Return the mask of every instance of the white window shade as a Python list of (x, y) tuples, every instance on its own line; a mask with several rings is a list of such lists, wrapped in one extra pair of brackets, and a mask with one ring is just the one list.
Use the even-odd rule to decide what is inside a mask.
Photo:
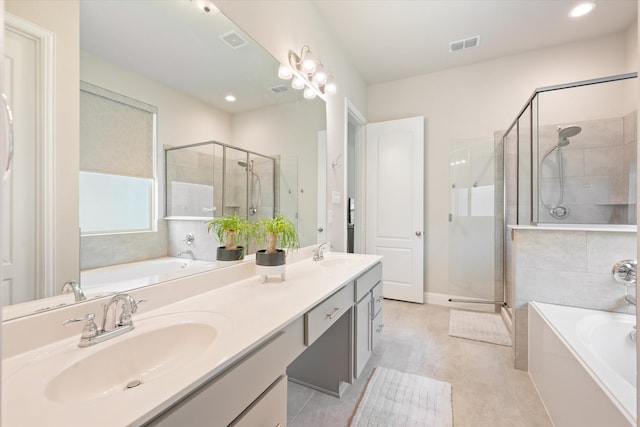
[(154, 178), (154, 152), (156, 108), (138, 101), (83, 82), (81, 86), (80, 99), (80, 170), (87, 171), (146, 178)]

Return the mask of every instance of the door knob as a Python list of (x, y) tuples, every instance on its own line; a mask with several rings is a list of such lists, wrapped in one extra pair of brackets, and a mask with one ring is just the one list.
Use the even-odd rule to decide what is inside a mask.
[(421, 230), (420, 232), (419, 230), (415, 232), (416, 236), (420, 237), (422, 233), (421, 234)]
[(323, 227), (318, 227), (317, 230), (319, 232), (323, 232), (324, 231)]

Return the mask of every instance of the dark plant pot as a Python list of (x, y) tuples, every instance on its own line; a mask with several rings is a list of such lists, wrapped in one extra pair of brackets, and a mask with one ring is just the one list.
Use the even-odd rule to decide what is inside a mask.
[(231, 261), (242, 260), (244, 257), (244, 247), (238, 245), (236, 249), (227, 249), (223, 246), (217, 248), (217, 252), (216, 259), (219, 261)]
[(265, 253), (265, 250), (258, 250), (256, 253), (256, 264), (263, 266), (275, 266), (284, 265), (286, 262), (286, 252), (281, 249), (277, 249), (277, 253), (269, 254)]

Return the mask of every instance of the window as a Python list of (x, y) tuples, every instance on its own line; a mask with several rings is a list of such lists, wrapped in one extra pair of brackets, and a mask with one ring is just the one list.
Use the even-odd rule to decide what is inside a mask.
[(87, 83), (82, 82), (80, 96), (80, 182), (79, 187), (81, 235), (102, 234), (118, 234), (127, 232), (154, 231), (156, 222), (156, 154), (156, 124), (157, 108), (141, 102)]

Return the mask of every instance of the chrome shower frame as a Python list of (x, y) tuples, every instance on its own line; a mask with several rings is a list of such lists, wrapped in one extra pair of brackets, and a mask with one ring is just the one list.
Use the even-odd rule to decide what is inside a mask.
[[(538, 170), (537, 166), (534, 162), (534, 140), (537, 136), (537, 129), (535, 129), (533, 124), (537, 122), (537, 118), (539, 114), (537, 101), (538, 97), (542, 93), (626, 80), (634, 79), (638, 77), (637, 72), (629, 73), (557, 85), (548, 86), (535, 89), (516, 116), (514, 120), (501, 137), (503, 152), (503, 159), (506, 158), (506, 139), (512, 130), (519, 130), (520, 120), (529, 112), (528, 122), (530, 126), (528, 146), (530, 164), (528, 165), (533, 175), (530, 180), (529, 197), (528, 203), (529, 209), (528, 221), (521, 221), (521, 206), (523, 205), (520, 192), (520, 161), (516, 165), (516, 221), (517, 225), (538, 225), (538, 210), (531, 208), (537, 205), (537, 200), (539, 200), (538, 187)], [(503, 188), (503, 218), (506, 218), (506, 199), (507, 193), (506, 188)], [(518, 137), (516, 144), (516, 158), (521, 159), (520, 147), (519, 132), (515, 132)], [(505, 183), (507, 178), (503, 167), (501, 173), (502, 182)]]
[[(503, 157), (496, 162), (496, 201), (502, 203), (496, 203), (495, 240), (495, 263), (496, 281), (502, 283), (502, 298), (510, 308), (512, 295), (509, 289), (509, 272), (506, 260), (509, 248), (513, 235), (510, 226), (535, 226), (539, 223), (537, 203), (539, 199), (537, 162), (539, 158), (534, 143), (538, 136), (537, 124), (539, 113), (538, 96), (543, 93), (635, 79), (639, 76), (635, 72), (539, 88), (534, 90), (505, 132), (496, 136), (497, 154)], [(515, 164), (509, 171), (509, 175), (515, 175), (515, 179), (509, 182), (505, 165), (508, 153), (517, 157)], [(515, 146), (515, 153), (506, 151), (508, 143)], [(511, 192), (508, 192), (507, 185), (509, 183)], [(500, 299), (501, 295), (496, 295), (496, 300)]]

